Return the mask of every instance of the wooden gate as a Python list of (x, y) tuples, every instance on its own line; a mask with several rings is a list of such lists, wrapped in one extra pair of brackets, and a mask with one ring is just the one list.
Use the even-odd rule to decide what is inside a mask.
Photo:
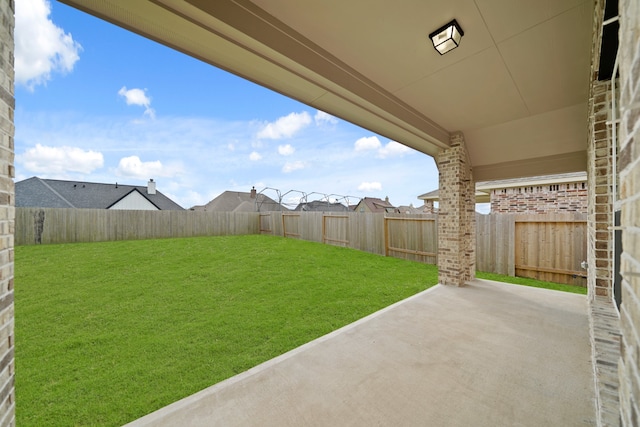
[(540, 280), (582, 286), (586, 286), (586, 270), (581, 268), (581, 262), (587, 259), (586, 221), (578, 220), (557, 220), (517, 219), (515, 223), (515, 276), (534, 278)]

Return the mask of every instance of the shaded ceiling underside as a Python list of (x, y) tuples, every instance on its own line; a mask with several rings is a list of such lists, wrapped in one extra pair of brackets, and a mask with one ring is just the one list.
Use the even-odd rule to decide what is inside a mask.
[[(449, 144), (449, 132), (464, 131), (476, 181), (586, 170), (587, 118), (593, 0), (368, 0), (215, 0), (63, 0), (73, 6), (228, 71), (433, 156)], [(441, 57), (433, 48), (426, 35), (455, 17), (465, 32), (459, 48)]]

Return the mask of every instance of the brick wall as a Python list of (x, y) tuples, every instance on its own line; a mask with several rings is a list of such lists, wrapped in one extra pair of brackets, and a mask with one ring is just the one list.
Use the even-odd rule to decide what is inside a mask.
[(492, 190), (490, 195), (491, 213), (508, 213), (541, 214), (565, 212), (587, 213), (587, 185), (583, 182), (570, 183), (499, 189)]
[(434, 201), (430, 200), (425, 200), (423, 205), (422, 208), (422, 213), (433, 214), (437, 214), (438, 210), (434, 205)]
[(475, 277), (475, 185), (472, 177), (471, 166), (462, 133), (454, 133), (451, 137), (451, 147), (441, 151), (436, 158), (439, 171), (438, 249), (439, 284), (454, 285), (461, 286)]
[(620, 107), (621, 119), (619, 144), (620, 148), (619, 159), (622, 236), (623, 253), (621, 258), (622, 294), (621, 317), (622, 346), (619, 367), (621, 417), (622, 425), (630, 427), (640, 425), (640, 0), (620, 0), (619, 5), (621, 17), (619, 58), (620, 64)]
[(612, 129), (609, 121), (612, 120), (611, 100), (611, 81), (597, 81), (595, 76), (591, 86), (589, 129), (590, 135), (588, 147), (589, 154), (588, 171), (589, 182), (588, 191), (589, 204), (588, 211), (588, 235), (590, 244), (588, 246), (588, 285), (590, 297), (601, 296), (612, 297), (613, 272), (613, 247), (612, 243), (613, 235), (611, 228), (614, 224), (613, 217), (613, 181), (616, 175), (613, 166)]
[(13, 121), (15, 104), (14, 95), (14, 47), (13, 34), (15, 9), (13, 0), (0, 0), (0, 19), (2, 23), (0, 27), (0, 426), (15, 426), (14, 357), (14, 329), (13, 278), (14, 188), (13, 180), (14, 172), (13, 160), (14, 156), (13, 148), (14, 125)]

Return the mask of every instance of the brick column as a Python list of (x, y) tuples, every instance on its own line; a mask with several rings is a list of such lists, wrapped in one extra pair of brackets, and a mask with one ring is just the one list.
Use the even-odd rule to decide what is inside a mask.
[(597, 296), (612, 297), (613, 275), (613, 232), (611, 228), (614, 224), (613, 215), (613, 181), (616, 176), (613, 166), (612, 157), (614, 151), (612, 141), (612, 131), (611, 124), (606, 122), (612, 120), (611, 101), (611, 81), (598, 81), (594, 79), (591, 87), (589, 129), (590, 135), (588, 143), (588, 245), (588, 278), (587, 282), (590, 300)]
[(14, 240), (14, 186), (12, 178), (14, 177), (14, 110), (15, 106), (14, 91), (14, 16), (15, 6), (13, 0), (0, 0), (0, 12), (2, 24), (0, 28), (0, 426), (15, 426), (14, 355), (14, 343), (13, 264), (14, 254), (13, 250)]
[(455, 133), (451, 135), (451, 147), (440, 152), (437, 157), (437, 163), (439, 171), (438, 247), (439, 284), (462, 286), (475, 277), (475, 186), (472, 176), (471, 166), (462, 133)]
[(623, 253), (621, 257), (622, 299), (620, 318), (622, 337), (621, 357), (618, 368), (620, 385), (619, 392), (621, 421), (623, 426), (640, 426), (640, 2), (636, 0), (621, 0), (618, 5), (621, 17), (619, 34), (620, 40), (619, 56), (620, 66), (620, 114), (619, 157), (622, 240)]
[(432, 214), (437, 212), (436, 211), (434, 205), (434, 201), (430, 200), (425, 200), (422, 208), (424, 213)]

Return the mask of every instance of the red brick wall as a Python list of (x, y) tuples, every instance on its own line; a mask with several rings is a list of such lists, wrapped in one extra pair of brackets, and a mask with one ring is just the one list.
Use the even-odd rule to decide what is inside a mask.
[(438, 259), (439, 283), (446, 285), (453, 285), (462, 286), (467, 282), (475, 278), (475, 187), (467, 151), (462, 133), (453, 133), (451, 137), (451, 147), (438, 153), (437, 160), (439, 172), (439, 184), (438, 237)]
[(490, 197), (492, 213), (512, 213), (541, 214), (563, 212), (587, 213), (587, 187), (585, 182), (573, 183), (511, 188), (492, 190)]

